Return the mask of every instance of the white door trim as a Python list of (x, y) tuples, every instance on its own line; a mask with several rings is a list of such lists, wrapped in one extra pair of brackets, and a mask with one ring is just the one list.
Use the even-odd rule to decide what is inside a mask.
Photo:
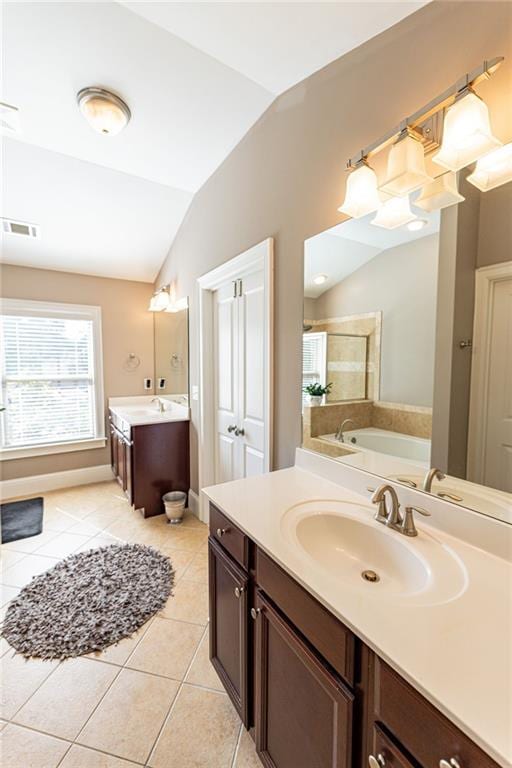
[[(273, 305), (274, 259), (273, 238), (268, 238), (199, 278), (198, 277), (199, 303), (199, 421), (198, 472), (199, 490), (215, 483), (215, 434), (214, 373), (213, 304), (212, 293), (230, 279), (236, 279), (259, 269), (264, 270), (265, 318), (265, 327), (264, 332), (267, 375), (265, 382), (265, 471), (270, 471), (272, 467), (273, 425), (273, 331), (274, 324)], [(200, 518), (206, 522), (208, 518), (208, 509), (201, 494), (200, 511)]]
[(487, 426), (488, 378), (495, 285), (500, 281), (512, 278), (512, 261), (509, 261), (477, 269), (475, 275), (475, 303), (472, 356), (467, 462), (467, 479), (482, 485), (485, 462), (485, 451)]

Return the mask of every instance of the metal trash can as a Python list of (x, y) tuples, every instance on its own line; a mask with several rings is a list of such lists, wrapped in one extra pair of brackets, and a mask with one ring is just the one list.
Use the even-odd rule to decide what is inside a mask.
[(172, 524), (179, 524), (182, 522), (185, 506), (187, 496), (185, 492), (178, 491), (166, 493), (162, 498), (164, 504), (166, 517), (168, 518), (168, 522)]

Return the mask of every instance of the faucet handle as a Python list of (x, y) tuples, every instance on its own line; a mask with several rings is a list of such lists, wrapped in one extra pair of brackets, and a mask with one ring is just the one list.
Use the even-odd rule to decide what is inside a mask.
[(414, 506), (407, 506), (405, 509), (405, 514), (402, 521), (401, 520), (400, 530), (404, 535), (413, 537), (418, 535), (414, 520), (414, 512), (417, 512), (424, 516), (430, 516), (429, 512), (423, 508)]
[(430, 515), (432, 514), (422, 507), (410, 506), (411, 507), (406, 507), (406, 511), (409, 510), (417, 512), (424, 516), (432, 516)]

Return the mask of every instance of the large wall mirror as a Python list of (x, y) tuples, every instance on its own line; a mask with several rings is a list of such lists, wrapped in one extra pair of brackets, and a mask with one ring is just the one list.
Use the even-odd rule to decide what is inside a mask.
[(371, 224), (376, 214), (343, 222), (305, 242), (304, 330), (303, 339), (303, 446), (386, 478), (391, 478), (512, 524), (512, 182), (483, 193), (466, 181), (468, 171), (459, 172), (459, 192), (465, 200), (439, 211), (414, 210), (414, 194), (411, 203), (417, 218), (393, 230)]
[(154, 323), (155, 391), (157, 395), (174, 399), (184, 404), (188, 404), (189, 388), (189, 343), (188, 320), (188, 309), (183, 309), (176, 312), (154, 312)]

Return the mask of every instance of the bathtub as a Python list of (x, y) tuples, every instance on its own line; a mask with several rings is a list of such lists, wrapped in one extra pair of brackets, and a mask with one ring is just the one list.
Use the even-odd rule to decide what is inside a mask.
[(365, 452), (372, 452), (383, 454), (422, 466), (428, 469), (430, 465), (431, 441), (425, 438), (420, 438), (400, 433), (371, 427), (344, 431), (344, 444), (337, 440), (334, 434), (321, 436), (324, 440)]

